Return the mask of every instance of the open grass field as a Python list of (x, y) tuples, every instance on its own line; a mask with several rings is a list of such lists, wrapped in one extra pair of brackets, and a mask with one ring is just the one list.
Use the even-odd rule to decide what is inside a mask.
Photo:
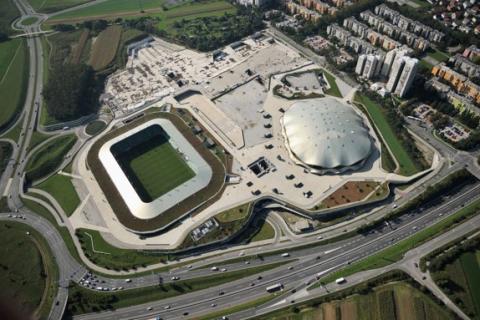
[[(56, 291), (57, 270), (52, 256), (47, 244), (39, 233), (25, 225), (15, 222), (8, 222), (0, 223), (0, 240), (2, 244), (0, 248), (0, 257), (2, 257), (0, 263), (2, 270), (0, 273), (0, 296), (4, 304), (8, 305), (21, 314), (23, 313), (24, 318), (29, 318), (35, 316), (46, 319)], [(30, 235), (25, 234), (29, 231)]]
[(233, 281), (278, 267), (286, 263), (283, 261), (277, 263), (256, 267), (248, 268), (243, 270), (226, 272), (225, 273), (188, 280), (180, 280), (173, 283), (154, 285), (145, 288), (119, 291), (112, 293), (103, 293), (90, 290), (74, 285), (70, 288), (72, 295), (69, 294), (69, 301), (67, 305), (67, 314), (74, 315), (106, 309), (108, 305), (115, 309), (149, 302), (176, 296), (187, 293), (204, 289)]
[(80, 200), (75, 190), (70, 177), (61, 174), (57, 174), (52, 176), (48, 179), (37, 186), (36, 187), (45, 191), (51, 194), (58, 202), (68, 216), (69, 216), (73, 213), (80, 203)]
[(449, 59), (450, 57), (447, 53), (440, 51), (436, 49), (432, 49), (426, 54), (439, 62), (443, 62)]
[(84, 51), (90, 36), (90, 30), (88, 29), (84, 29), (81, 34), (79, 39), (71, 53), (71, 62), (75, 64), (77, 64), (81, 62), (82, 54)]
[(128, 14), (140, 14), (142, 10), (155, 10), (153, 9), (161, 10), (161, 6), (168, 2), (164, 0), (144, 0), (140, 1), (124, 0), (109, 0), (84, 8), (64, 13), (54, 17), (53, 21), (58, 20), (73, 19), (95, 17), (106, 17), (104, 16), (113, 17)]
[(103, 121), (97, 120), (88, 124), (86, 128), (85, 127), (85, 131), (87, 134), (92, 136), (97, 134), (104, 130), (106, 127), (106, 123)]
[(4, 32), (8, 34), (12, 34), (16, 32), (11, 28), (11, 22), (20, 15), (13, 1), (9, 0), (0, 0), (0, 32)]
[(64, 158), (77, 141), (77, 137), (73, 134), (69, 135), (64, 135), (51, 140), (34, 152), (32, 156), (29, 159), (26, 168), (27, 179), (34, 180), (44, 177), (56, 170), (62, 162)]
[(313, 306), (301, 305), (296, 308), (284, 309), (259, 318), (259, 320), (356, 320), (444, 320), (451, 319), (450, 315), (440, 306), (428, 296), (405, 282), (397, 282), (389, 284), (377, 286), (370, 293), (361, 295), (357, 294), (348, 296), (341, 300), (334, 300)]
[(78, 5), (89, 2), (94, 0), (29, 0), (30, 5), (38, 12), (47, 13), (58, 11)]
[[(355, 95), (355, 101), (363, 105), (371, 119), (374, 123), (373, 124), (378, 130), (399, 164), (399, 173), (403, 175), (408, 176), (415, 174), (418, 170), (415, 164), (409, 155), (403, 147), (402, 144), (389, 124), (380, 106), (367, 97), (360, 94)], [(382, 152), (387, 152), (387, 150), (382, 150)]]
[[(145, 129), (150, 131), (153, 135), (146, 140), (136, 145), (124, 152), (115, 156), (121, 167), (143, 201), (150, 202), (167, 193), (195, 176), (194, 171), (190, 168), (181, 155), (169, 142), (160, 126), (153, 126)], [(132, 136), (125, 140), (132, 140), (136, 137)], [(141, 134), (145, 134), (141, 132), (134, 135)]]
[(215, 216), (215, 217), (218, 221), (222, 223), (229, 222), (241, 219), (245, 219), (248, 215), (249, 211), (250, 203), (246, 203), (231, 209), (222, 212)]
[(0, 83), (11, 64), (17, 52), (22, 44), (22, 40), (20, 39), (15, 39), (7, 41), (3, 42), (0, 42)]
[[(2, 97), (2, 105), (0, 109), (0, 131), (8, 127), (18, 114), (22, 107), (26, 95), (28, 80), (29, 62), (27, 49), (24, 40), (15, 40), (14, 44), (10, 44), (11, 41), (2, 44), (8, 52), (4, 54), (0, 53), (0, 72), (3, 70), (3, 77), (0, 78), (0, 97)], [(12, 50), (16, 50), (12, 57)], [(3, 52), (1, 47), (0, 47), (0, 52)], [(14, 49), (16, 45), (18, 47)]]
[(108, 27), (100, 33), (93, 45), (90, 59), (89, 63), (95, 71), (98, 71), (107, 68), (111, 64), (114, 59), (116, 55), (120, 40), (122, 32), (122, 27), (118, 25), (114, 25)]
[[(234, 13), (236, 10), (234, 6), (225, 0), (206, 0), (197, 2), (187, 1), (176, 1), (174, 5), (165, 0), (144, 0), (140, 2), (128, 0), (109, 0), (89, 7), (73, 11), (56, 16), (47, 22), (51, 24), (58, 23), (70, 23), (99, 18), (106, 19), (114, 19), (118, 17), (128, 18), (133, 17), (146, 16), (159, 17), (161, 20), (157, 27), (162, 28), (171, 29), (170, 27), (175, 21), (179, 21), (183, 19), (192, 19), (200, 17), (223, 15), (225, 12)], [(164, 9), (168, 6), (168, 10)]]

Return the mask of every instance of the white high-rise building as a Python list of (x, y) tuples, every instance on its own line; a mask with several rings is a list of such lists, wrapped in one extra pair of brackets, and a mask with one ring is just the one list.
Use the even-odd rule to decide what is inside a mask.
[(386, 86), (387, 91), (394, 93), (401, 97), (403, 97), (406, 93), (410, 87), (415, 77), (417, 69), (418, 63), (418, 59), (413, 58), (406, 56), (397, 56), (394, 61), (391, 68), (389, 79)]
[(388, 77), (390, 70), (396, 56), (397, 52), (397, 50), (395, 49), (388, 51), (387, 54), (385, 56), (384, 62), (382, 66), (381, 75), (385, 77)]
[(394, 92), (403, 69), (403, 67), (405, 63), (405, 57), (401, 56), (397, 56), (394, 60), (394, 61), (391, 68), (388, 81), (386, 87), (387, 91), (392, 92)]
[(374, 55), (367, 55), (367, 56), (364, 68), (362, 75), (362, 77), (366, 79), (370, 79), (375, 75), (375, 71), (377, 66), (378, 60), (376, 56)]
[(402, 73), (399, 79), (394, 93), (401, 97), (405, 95), (410, 87), (415, 77), (418, 65), (418, 59), (414, 58), (406, 57), (405, 62)]
[(381, 67), (383, 59), (383, 55), (366, 54), (368, 55), (362, 54), (358, 58), (355, 70), (356, 74), (366, 79), (371, 79), (379, 74)]
[(355, 71), (356, 74), (361, 76), (363, 74), (363, 70), (365, 65), (366, 57), (368, 57), (364, 54), (361, 54), (358, 58), (356, 66)]

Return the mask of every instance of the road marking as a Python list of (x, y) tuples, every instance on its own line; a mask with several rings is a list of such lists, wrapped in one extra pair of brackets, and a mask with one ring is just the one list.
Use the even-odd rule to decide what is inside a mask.
[(328, 254), (338, 250), (342, 248), (343, 247), (336, 247), (338, 248), (331, 249), (324, 252), (324, 254)]
[(11, 178), (10, 177), (7, 183), (6, 187), (3, 194), (3, 197), (7, 197), (9, 192), (10, 187), (13, 179)]

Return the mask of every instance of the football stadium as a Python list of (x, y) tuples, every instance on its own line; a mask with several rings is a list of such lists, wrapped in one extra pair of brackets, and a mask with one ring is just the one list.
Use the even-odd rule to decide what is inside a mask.
[(140, 232), (159, 230), (191, 212), (218, 192), (223, 186), (225, 170), (218, 160), (201, 142), (180, 119), (170, 114), (162, 114), (162, 116), (146, 116), (108, 134), (94, 144), (89, 154), (89, 164), (100, 186), (104, 192), (113, 210), (124, 226), (133, 231)]
[(351, 170), (357, 170), (363, 165), (371, 153), (373, 144), (367, 128), (362, 119), (351, 106), (346, 105), (335, 98), (321, 98), (296, 102), (286, 111), (282, 119), (283, 131), (287, 148), (293, 160), (313, 173), (320, 174), (336, 174)]

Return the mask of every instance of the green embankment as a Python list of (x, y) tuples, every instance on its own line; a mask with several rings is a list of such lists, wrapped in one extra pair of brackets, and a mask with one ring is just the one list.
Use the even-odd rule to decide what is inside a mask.
[[(355, 97), (355, 101), (363, 105), (368, 113), (368, 114), (388, 146), (390, 151), (398, 162), (400, 167), (399, 172), (400, 174), (408, 176), (412, 175), (418, 172), (417, 167), (414, 162), (405, 149), (392, 128), (389, 124), (381, 107), (369, 98), (358, 93)], [(385, 150), (381, 152), (389, 152)]]
[(29, 181), (37, 180), (50, 174), (59, 167), (67, 154), (77, 141), (77, 137), (73, 134), (68, 135), (64, 135), (53, 139), (49, 141), (44, 145), (33, 153), (28, 162), (26, 168), (26, 176)]
[(57, 174), (52, 176), (37, 186), (35, 187), (47, 192), (52, 195), (63, 209), (68, 217), (73, 213), (80, 203), (80, 200), (77, 194), (73, 185), (70, 177), (61, 174)]
[(323, 71), (324, 74), (330, 86), (330, 89), (326, 90), (325, 93), (327, 94), (341, 98), (342, 98), (342, 95), (339, 89), (334, 76), (328, 72), (327, 71)]

